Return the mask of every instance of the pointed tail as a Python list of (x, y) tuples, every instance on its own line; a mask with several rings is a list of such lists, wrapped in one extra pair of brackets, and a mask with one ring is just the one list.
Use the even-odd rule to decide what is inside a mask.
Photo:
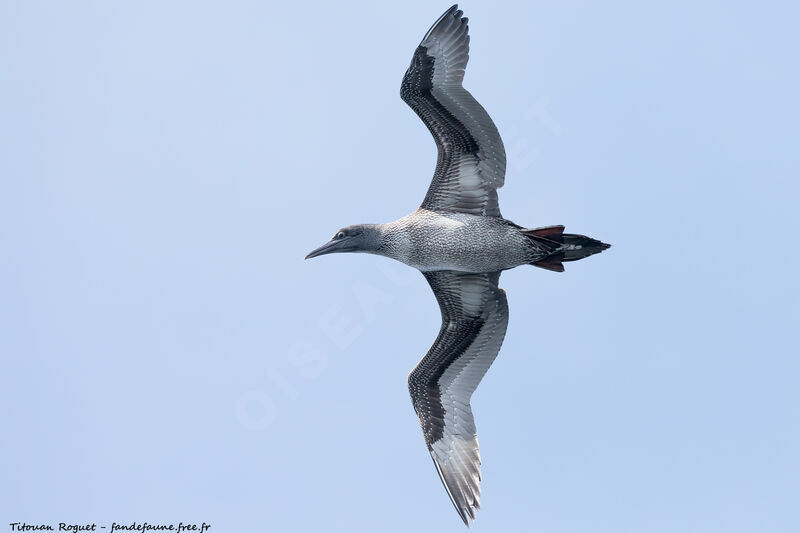
[(595, 239), (581, 235), (563, 233), (564, 226), (558, 225), (532, 229), (523, 229), (522, 232), (538, 249), (550, 253), (545, 257), (530, 264), (549, 270), (559, 272), (564, 272), (563, 262), (575, 261), (603, 251), (611, 246)]

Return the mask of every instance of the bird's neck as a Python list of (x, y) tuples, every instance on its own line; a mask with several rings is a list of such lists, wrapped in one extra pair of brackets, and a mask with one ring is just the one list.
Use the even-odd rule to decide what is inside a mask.
[(408, 253), (409, 242), (407, 229), (401, 220), (382, 224), (375, 225), (374, 229), (379, 238), (378, 245), (374, 251), (370, 252), (403, 262), (404, 262)]

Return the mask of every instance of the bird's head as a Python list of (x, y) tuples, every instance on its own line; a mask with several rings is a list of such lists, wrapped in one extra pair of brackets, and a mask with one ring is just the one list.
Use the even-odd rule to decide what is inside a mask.
[(306, 259), (332, 253), (351, 252), (376, 253), (381, 241), (381, 233), (376, 225), (368, 224), (345, 227), (337, 231), (329, 241), (311, 252), (306, 257)]

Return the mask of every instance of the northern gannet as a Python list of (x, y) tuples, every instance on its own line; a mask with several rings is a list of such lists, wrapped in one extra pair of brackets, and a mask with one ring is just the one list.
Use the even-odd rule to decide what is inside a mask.
[(468, 20), (455, 4), (434, 23), (415, 51), (401, 84), (401, 98), (413, 109), (431, 131), (439, 152), (433, 179), (420, 208), (395, 222), (349, 226), (338, 230), (330, 241), (308, 254), (307, 259), (330, 253), (361, 252), (376, 254), (395, 259), (420, 270), (429, 283), (441, 309), (442, 323), (438, 336), (428, 352), (407, 377), (410, 394), (430, 454), (451, 501), (467, 526), (480, 506), (480, 458), (476, 430), (470, 404), (471, 395), (498, 354), (506, 332), (508, 320), (507, 298), (497, 284), (502, 271), (522, 265), (533, 265), (562, 273), (564, 262), (577, 260), (607, 249), (609, 245), (583, 235), (565, 234), (563, 225), (527, 229), (501, 217), (496, 189), (504, 184), (506, 158), (503, 143), (490, 116), (461, 84), (468, 60)]

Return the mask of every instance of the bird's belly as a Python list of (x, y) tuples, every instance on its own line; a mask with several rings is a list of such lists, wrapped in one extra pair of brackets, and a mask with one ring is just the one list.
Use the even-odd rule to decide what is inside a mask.
[(479, 225), (461, 224), (439, 224), (428, 227), (415, 238), (413, 232), (410, 236), (406, 263), (422, 271), (452, 270), (466, 272), (492, 272), (512, 268), (528, 262), (527, 248), (522, 237), (518, 237), (505, 227), (487, 228)]

